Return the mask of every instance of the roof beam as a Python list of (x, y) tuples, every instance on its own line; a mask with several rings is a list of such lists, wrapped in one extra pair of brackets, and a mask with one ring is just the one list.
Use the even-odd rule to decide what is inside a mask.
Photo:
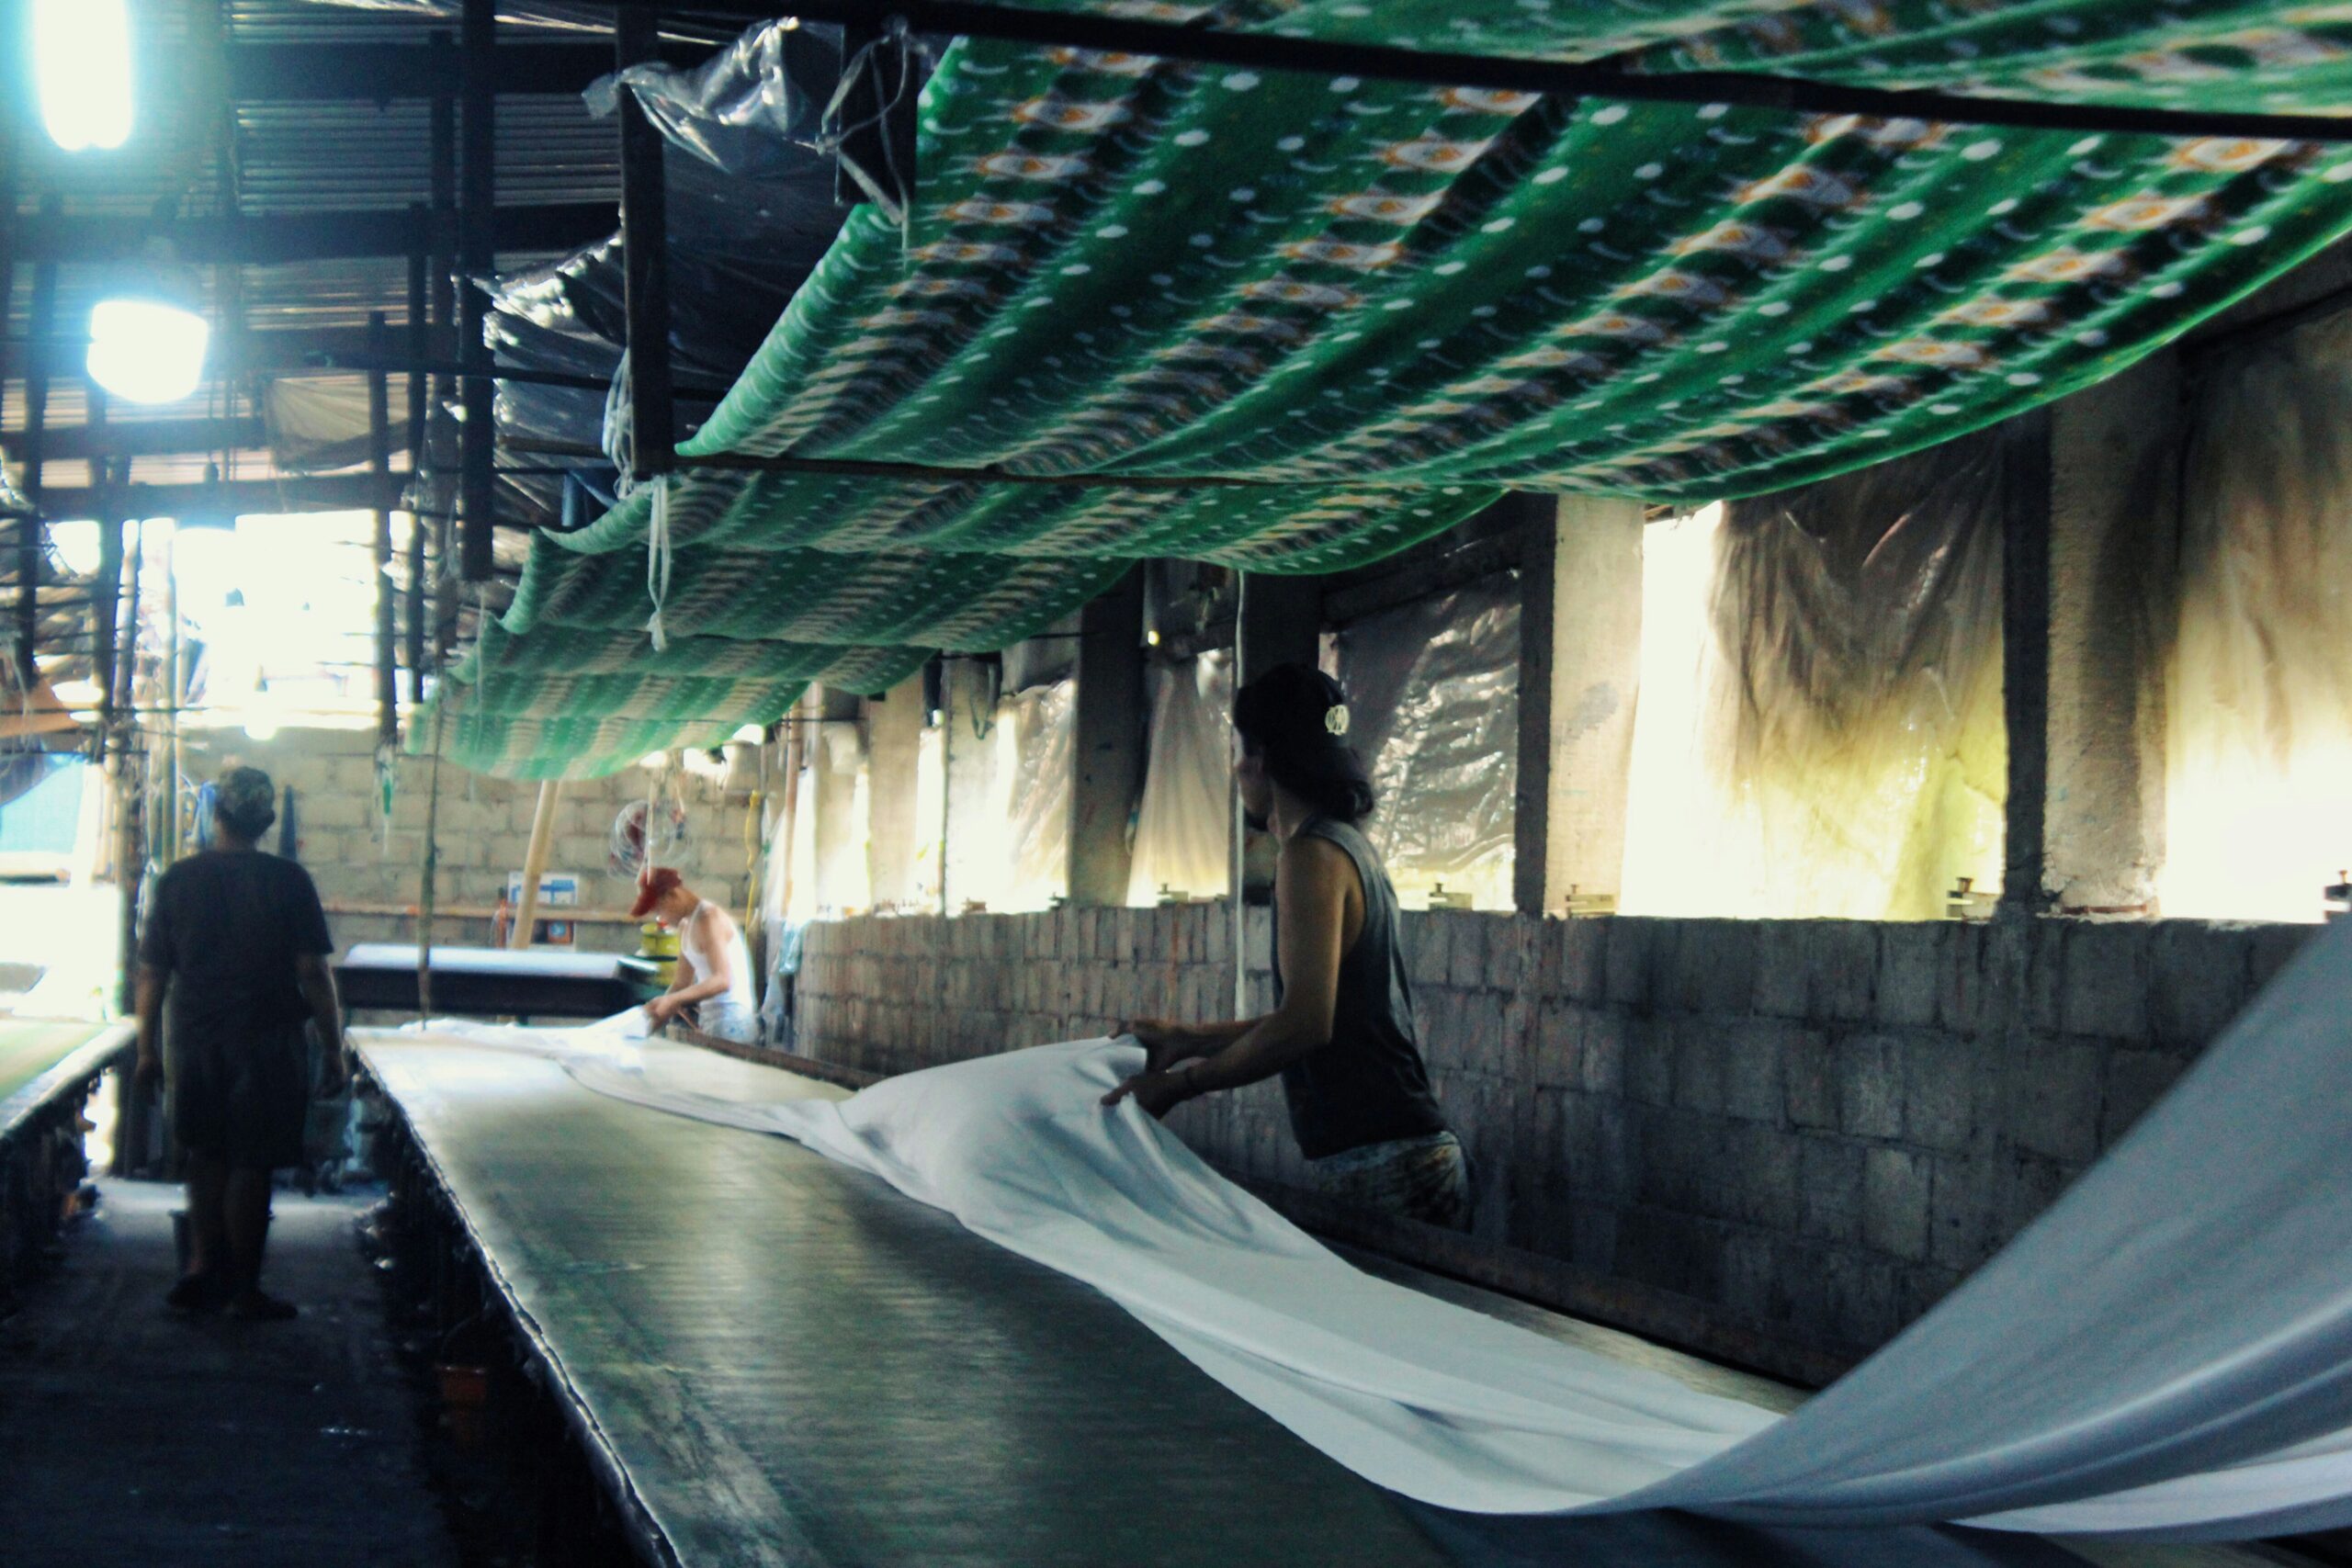
[[(259, 448), (266, 440), (262, 420), (249, 417), (215, 419), (191, 418), (49, 426), (42, 434), (41, 454), (46, 463), (102, 457), (179, 455)], [(26, 453), (27, 436), (21, 432), (0, 437), (0, 450), (21, 461)]]
[[(322, 259), (405, 256), (417, 248), (449, 244), (454, 237), (435, 233), (450, 225), (406, 209), (158, 220), (110, 215), (21, 215), (17, 221), (17, 258), (24, 262), (90, 263), (138, 259), (154, 239), (168, 240), (180, 262), (268, 265)], [(571, 251), (608, 237), (616, 226), (616, 207), (608, 201), (503, 207), (492, 215), (492, 243), (501, 253)]]
[[(263, 480), (231, 480), (164, 485), (139, 483), (109, 489), (103, 499), (118, 514), (129, 517), (175, 517), (191, 525), (243, 515), (368, 510), (383, 498), (388, 505), (399, 507), (398, 489), (407, 476), (395, 474), (390, 495), (371, 474), (359, 473)], [(43, 513), (52, 519), (96, 515), (101, 502), (101, 492), (89, 487), (46, 487), (42, 498)]]
[[(459, 65), (455, 49), (394, 44), (248, 44), (232, 45), (224, 51), (229, 97), (238, 101), (385, 100), (456, 95), (459, 85)], [(500, 95), (573, 96), (615, 69), (612, 44), (600, 42), (501, 42), (492, 63), (495, 90)], [(694, 65), (710, 57), (710, 48), (664, 41), (660, 57), (675, 65)]]
[[(2138, 107), (1991, 97), (1928, 91), (1886, 90), (1742, 71), (1630, 72), (1614, 63), (1459, 53), (1308, 39), (968, 0), (794, 0), (793, 14), (803, 21), (886, 25), (898, 20), (920, 34), (965, 36), (1155, 56), (1194, 62), (1450, 86), (1488, 88), (1623, 100), (1745, 106), (1810, 114), (1844, 115), (2076, 132), (2272, 139), (2328, 143), (2352, 142), (2352, 120), (2327, 116)], [(693, 0), (695, 13), (763, 21), (775, 13), (774, 0)], [(616, 8), (674, 8), (678, 0), (603, 0)]]
[[(315, 373), (364, 374), (373, 352), (366, 328), (252, 329), (215, 339), (207, 367), (214, 377)], [(0, 365), (8, 378), (21, 378), (28, 367), (44, 369), (55, 378), (84, 376), (89, 340), (80, 336), (54, 335), (40, 343), (0, 343)], [(425, 329), (426, 361), (456, 360), (455, 333), (445, 327)], [(384, 367), (398, 374), (405, 367), (395, 362)]]

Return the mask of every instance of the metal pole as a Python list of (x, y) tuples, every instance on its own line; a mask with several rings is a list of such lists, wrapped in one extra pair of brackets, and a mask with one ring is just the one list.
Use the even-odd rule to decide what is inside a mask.
[[(390, 573), (392, 557), (391, 515), (387, 496), (379, 496), (373, 516), (375, 584), (376, 676), (379, 746), (392, 746), (398, 739), (397, 651), (394, 592)], [(388, 377), (379, 370), (368, 378), (370, 470), (389, 494), (390, 471)], [(379, 349), (386, 335), (385, 314), (380, 310), (369, 313), (370, 341)]]
[[(29, 693), (38, 679), (39, 598), (44, 558), (40, 514), (42, 509), (46, 407), (50, 386), (49, 372), (41, 355), (33, 355), (26, 369), (23, 455), (24, 489), (31, 509), (17, 525), (18, 584), (15, 654), (23, 690)], [(54, 262), (40, 262), (34, 269), (28, 321), (30, 338), (44, 344), (53, 335), (59, 269)], [(62, 213), (62, 198), (53, 193), (42, 199), (41, 211), (46, 218)]]
[(447, 704), (436, 703), (434, 706), (433, 740), (420, 875), (420, 892), (416, 937), (418, 1015), (421, 1021), (431, 1017), (433, 1010), (432, 985), (432, 952), (435, 936), (437, 859), (437, 811), (440, 771)]
[[(453, 642), (458, 613), (458, 581), (452, 567), (457, 537), (448, 477), (454, 463), (456, 433), (448, 412), (460, 385), (453, 375), (435, 375), (427, 419), (426, 452), (433, 477), (430, 504), (437, 508), (433, 552), (432, 656), (435, 670), (442, 668)], [(428, 268), (429, 318), (440, 335), (453, 338), (458, 306), (454, 290), (455, 252), (451, 250), (457, 216), (457, 104), (445, 92), (435, 96), (430, 110), (430, 192), (434, 221), (429, 232), (436, 238)], [(438, 61), (452, 62), (456, 47), (450, 34), (435, 32), (427, 44)], [(454, 68), (436, 71), (437, 80), (452, 79)]]
[[(632, 478), (645, 483), (670, 470), (673, 443), (673, 396), (670, 346), (670, 305), (666, 265), (666, 182), (663, 165), (664, 139), (631, 92), (620, 93), (621, 231), (625, 273), (625, 303), (631, 402), (630, 420)], [(658, 26), (651, 11), (629, 10), (616, 16), (616, 62), (620, 69), (658, 57)]]
[(176, 536), (180, 525), (175, 520), (164, 546), (164, 579), (166, 730), (164, 798), (166, 827), (159, 861), (166, 867), (178, 859), (182, 839), (180, 711), (184, 704), (181, 631), (175, 570)]
[[(423, 521), (412, 509), (407, 544), (408, 581), (404, 619), (405, 659), (409, 672), (409, 699), (413, 706), (424, 701), (425, 591), (425, 533)], [(407, 306), (407, 335), (412, 364), (424, 364), (429, 353), (429, 257), (421, 246), (410, 255)], [(405, 377), (406, 413), (406, 442), (412, 487), (421, 487), (427, 468), (426, 435), (429, 404), (429, 378), (420, 371), (413, 370)], [(431, 219), (428, 207), (413, 208), (421, 232)], [(412, 507), (430, 506), (430, 500), (420, 491), (411, 497)]]
[[(1246, 883), (1246, 814), (1237, 778), (1229, 778), (1229, 835), (1228, 856), (1229, 942), (1233, 968), (1232, 980), (1233, 1016), (1238, 1019), (1248, 1016), (1248, 984)], [(1250, 573), (1237, 570), (1233, 674), (1237, 693), (1244, 678), (1243, 641), (1246, 636)]]
[(492, 520), (495, 502), (493, 383), (482, 374), (492, 368), (482, 336), (489, 301), (483, 287), (494, 266), (492, 217), (495, 197), (494, 147), (496, 0), (463, 0), (460, 51), (461, 141), (459, 151), (460, 215), (460, 361), (475, 374), (463, 380), (462, 477), (460, 575), (467, 583), (487, 581), (492, 574)]
[[(115, 743), (117, 647), (122, 567), (122, 527), (113, 487), (107, 482), (114, 466), (102, 455), (91, 459), (99, 540), (99, 562), (93, 586), (93, 676), (100, 694), (100, 722), (97, 737), (97, 761), (103, 765)], [(107, 407), (105, 390), (94, 382), (85, 383), (85, 423), (100, 438), (94, 449), (103, 452)]]

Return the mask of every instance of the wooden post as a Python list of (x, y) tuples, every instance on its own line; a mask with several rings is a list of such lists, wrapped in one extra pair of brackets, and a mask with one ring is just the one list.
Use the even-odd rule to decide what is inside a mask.
[[(557, 805), (562, 784), (559, 779), (542, 782), (536, 807), (523, 874), (523, 884), (514, 929), (510, 937), (509, 947), (521, 951), (532, 945), (534, 926), (538, 905), (539, 882), (548, 859)], [(646, 829), (649, 858), (650, 851), (651, 822), (650, 813)]]

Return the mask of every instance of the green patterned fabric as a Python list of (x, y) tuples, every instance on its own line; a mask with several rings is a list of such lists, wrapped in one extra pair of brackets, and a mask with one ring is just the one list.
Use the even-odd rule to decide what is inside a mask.
[[(649, 615), (648, 564), (671, 564), (662, 620), (672, 635), (842, 649), (1002, 646), (1084, 602), (1137, 558), (1175, 555), (1268, 571), (1322, 572), (1367, 562), (1455, 524), (1509, 488), (1704, 502), (1787, 488), (1951, 438), (2111, 375), (2352, 229), (2352, 150), (2270, 141), (2034, 132), (1358, 82), (969, 41), (952, 51), (924, 94), (919, 197), (903, 230), (862, 207), (688, 451), (1231, 482), (1172, 490), (699, 470), (670, 481), (666, 552), (649, 549), (652, 502), (640, 494), (576, 536), (540, 538), (505, 630), (525, 649), (548, 635), (639, 634)], [(2213, 106), (2217, 69), (2253, 107), (2320, 107), (2345, 68), (2338, 8), (2143, 4), (1598, 5), (1393, 2), (1224, 8), (1223, 22), (1433, 47), (1591, 55), (1635, 50), (1645, 69), (1747, 67), (1902, 84)], [(503, 654), (484, 678), (530, 682), (482, 708), (499, 745), (456, 753), (471, 766), (609, 770), (636, 754), (550, 758), (575, 733), (524, 720), (628, 718), (712, 692), (540, 682)]]
[(1525, 0), (1466, 6), (1453, 0), (1306, 0), (1299, 4), (1188, 5), (1155, 0), (1011, 0), (1033, 8), (1267, 31), (1286, 36), (1455, 52), (1577, 61), (1607, 60), (1643, 72), (1747, 70), (1870, 86), (2143, 107), (2336, 114), (2352, 96), (2352, 11), (2335, 4), (2281, 4), (2272, 0)]

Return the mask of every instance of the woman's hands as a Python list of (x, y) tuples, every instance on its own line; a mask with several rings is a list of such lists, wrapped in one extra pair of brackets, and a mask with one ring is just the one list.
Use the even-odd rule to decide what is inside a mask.
[(1121, 1100), (1131, 1098), (1155, 1119), (1164, 1117), (1168, 1111), (1193, 1097), (1196, 1091), (1190, 1080), (1190, 1066), (1182, 1070), (1148, 1069), (1125, 1080), (1104, 1096), (1100, 1103), (1106, 1108), (1116, 1106)]
[(1147, 1071), (1162, 1072), (1186, 1057), (1205, 1054), (1206, 1043), (1198, 1032), (1175, 1021), (1156, 1018), (1140, 1018), (1125, 1021), (1114, 1033), (1132, 1035), (1147, 1049)]
[(665, 994), (644, 1003), (644, 1010), (649, 1023), (656, 1027), (662, 1025), (683, 1013), (687, 1004), (676, 1000), (673, 995)]

